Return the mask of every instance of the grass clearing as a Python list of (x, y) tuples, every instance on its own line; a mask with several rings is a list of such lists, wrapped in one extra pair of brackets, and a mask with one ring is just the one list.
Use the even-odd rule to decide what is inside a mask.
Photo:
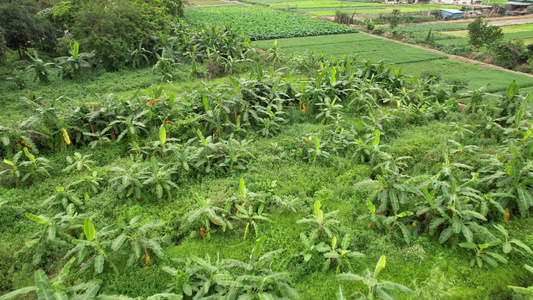
[(191, 8), (185, 9), (185, 17), (187, 22), (197, 25), (204, 24), (229, 24), (241, 31), (252, 40), (262, 40), (269, 39), (334, 34), (341, 33), (356, 32), (357, 30), (347, 26), (327, 21), (309, 18), (304, 16), (288, 12), (280, 11), (257, 6), (232, 5), (220, 7)]

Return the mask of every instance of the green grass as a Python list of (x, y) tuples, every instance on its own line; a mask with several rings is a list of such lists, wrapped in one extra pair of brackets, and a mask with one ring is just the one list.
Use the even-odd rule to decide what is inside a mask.
[[(324, 37), (315, 37), (284, 39), (278, 40), (278, 45), (287, 53), (293, 52), (302, 54), (307, 51), (324, 52), (326, 56), (342, 57), (349, 54), (359, 53), (362, 58), (370, 59), (374, 61), (383, 60), (390, 62), (403, 69), (404, 73), (411, 75), (420, 75), (426, 72), (434, 72), (442, 74), (445, 79), (462, 81), (468, 84), (467, 88), (473, 90), (489, 85), (487, 91), (493, 92), (505, 90), (514, 79), (522, 87), (528, 87), (533, 86), (533, 81), (530, 77), (500, 70), (489, 69), (478, 66), (449, 59), (443, 55), (424, 50), (361, 34), (344, 34)], [(253, 43), (259, 48), (268, 49), (274, 43), (270, 41), (261, 41)], [(448, 39), (441, 42), (458, 44), (461, 40)]]
[(246, 36), (253, 40), (259, 40), (279, 38), (320, 35), (353, 32), (358, 31), (348, 26), (326, 21), (309, 18), (304, 16), (288, 12), (280, 11), (257, 6), (233, 5), (232, 6), (197, 8), (189, 8), (185, 10), (185, 17), (186, 21), (192, 24), (230, 24), (239, 30), (243, 31)]

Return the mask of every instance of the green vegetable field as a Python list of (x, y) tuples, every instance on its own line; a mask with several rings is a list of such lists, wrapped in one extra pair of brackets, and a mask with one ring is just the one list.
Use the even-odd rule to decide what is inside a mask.
[(242, 31), (252, 40), (263, 40), (267, 39), (308, 36), (356, 32), (356, 30), (347, 26), (334, 23), (322, 20), (314, 19), (291, 13), (273, 10), (263, 7), (237, 5), (230, 6), (207, 8), (193, 8), (187, 9), (185, 15), (187, 22), (194, 25), (207, 24), (230, 24), (237, 29)]

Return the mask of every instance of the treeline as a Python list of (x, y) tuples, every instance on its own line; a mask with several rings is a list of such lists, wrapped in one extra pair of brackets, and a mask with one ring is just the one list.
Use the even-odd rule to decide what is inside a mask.
[(107, 70), (117, 70), (125, 65), (130, 52), (141, 44), (148, 48), (154, 45), (158, 37), (171, 31), (170, 21), (183, 15), (182, 0), (176, 0), (108, 0), (96, 1), (80, 0), (66, 1), (48, 0), (42, 1), (30, 0), (24, 1), (0, 0), (0, 58), (4, 57), (9, 49), (18, 50), (20, 59), (25, 58), (25, 53), (30, 46), (49, 53), (52, 56), (60, 56), (68, 54), (69, 47), (74, 39), (79, 43), (81, 49), (88, 52), (97, 51), (99, 57), (103, 60), (103, 64)]

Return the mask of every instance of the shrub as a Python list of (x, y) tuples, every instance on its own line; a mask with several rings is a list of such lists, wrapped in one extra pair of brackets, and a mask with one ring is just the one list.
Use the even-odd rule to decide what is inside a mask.
[(336, 10), (334, 21), (337, 23), (342, 24), (350, 25), (352, 22), (353, 17), (349, 17), (351, 16), (347, 13), (340, 10)]
[(502, 28), (495, 26), (488, 26), (488, 24), (483, 22), (483, 21), (479, 16), (475, 21), (471, 22), (468, 26), (468, 35), (470, 39), (470, 44), (475, 47), (480, 47), (484, 45), (489, 45), (499, 40), (503, 39), (503, 35)]
[(506, 68), (513, 68), (520, 64), (527, 62), (530, 52), (524, 44), (522, 40), (516, 41), (499, 41), (491, 44), (489, 48), (493, 54), (494, 54), (498, 57), (495, 62), (496, 64)]
[(119, 1), (104, 0), (95, 2), (90, 1), (80, 5), (79, 10), (75, 15), (75, 21), (72, 31), (74, 37), (78, 40), (81, 48), (87, 51), (97, 50), (103, 61), (106, 69), (117, 70), (124, 66), (130, 53), (129, 49), (134, 49), (142, 42), (151, 41), (151, 45), (143, 45), (148, 49), (156, 43), (152, 36), (159, 36), (158, 32), (166, 32), (169, 27), (170, 16), (164, 12), (164, 8), (156, 5), (138, 1), (117, 0)]

